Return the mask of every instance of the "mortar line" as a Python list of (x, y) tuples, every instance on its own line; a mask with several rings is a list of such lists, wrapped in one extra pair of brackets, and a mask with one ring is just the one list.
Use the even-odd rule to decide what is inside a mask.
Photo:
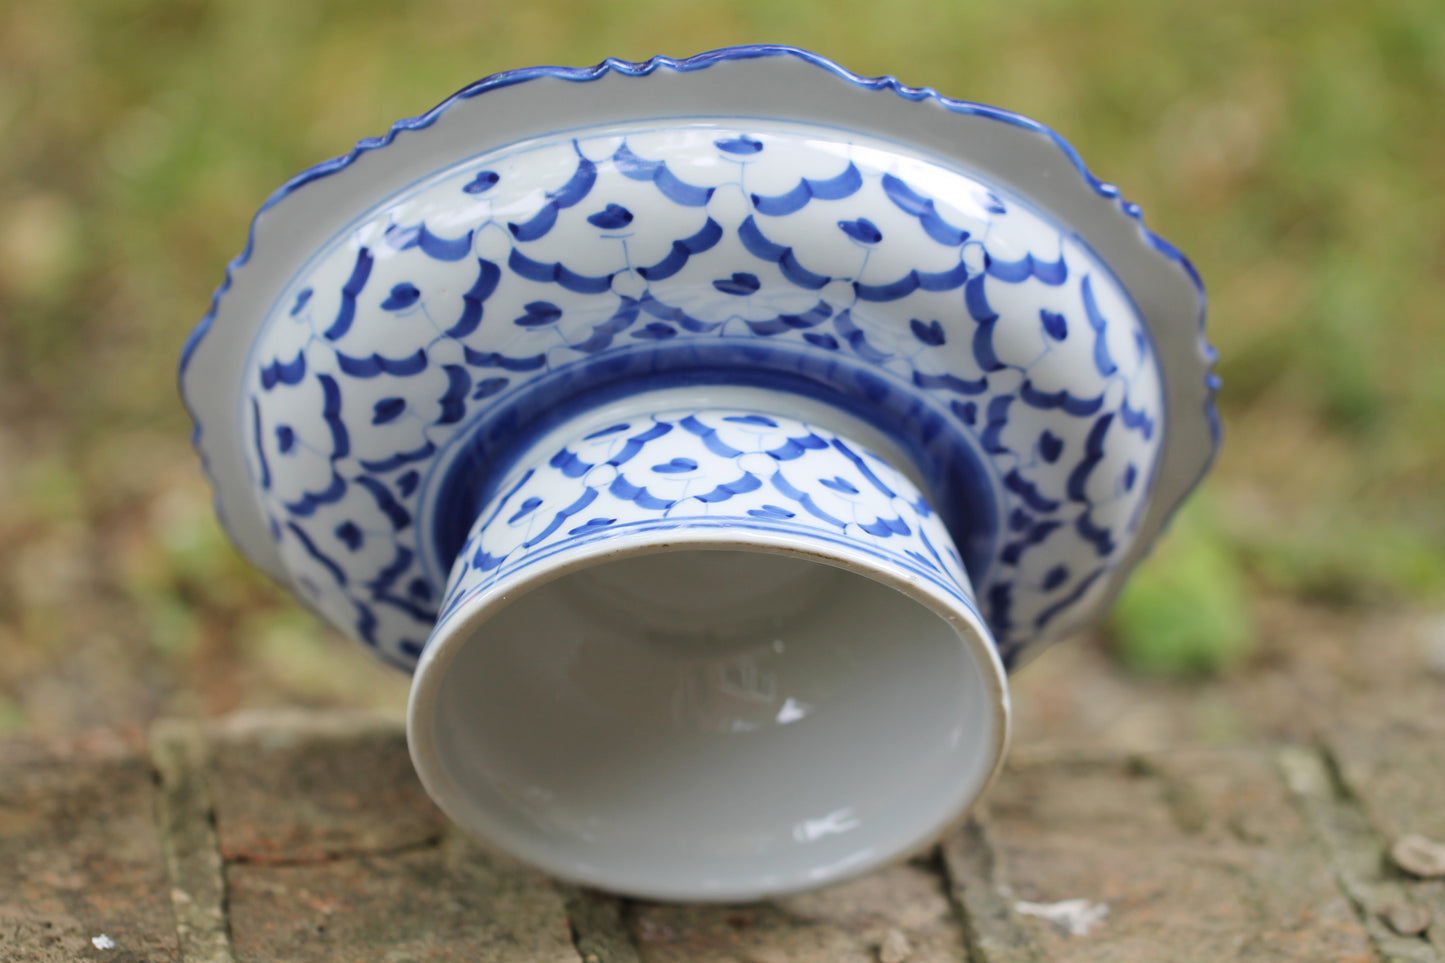
[(223, 861), (214, 824), (214, 808), (206, 773), (210, 749), (207, 737), (199, 723), (163, 719), (152, 726), (149, 735), (149, 754), (158, 782), (156, 817), (182, 963), (235, 963), (229, 923)]
[(947, 837), (937, 850), (937, 858), (950, 901), (962, 925), (970, 963), (1043, 963), (1039, 950), (1013, 909), (1013, 896), (992, 837), (986, 810), (980, 806), (961, 828)]
[(1277, 768), (1307, 823), (1327, 853), (1339, 889), (1352, 906), (1382, 963), (1440, 963), (1440, 957), (1428, 939), (1400, 935), (1392, 930), (1380, 916), (1384, 909), (1393, 903), (1413, 904), (1414, 900), (1400, 880), (1387, 876), (1384, 870), (1384, 844), (1358, 802), (1345, 784), (1341, 783), (1328, 749), (1318, 745), (1310, 747), (1293, 746), (1280, 749), (1276, 755)]

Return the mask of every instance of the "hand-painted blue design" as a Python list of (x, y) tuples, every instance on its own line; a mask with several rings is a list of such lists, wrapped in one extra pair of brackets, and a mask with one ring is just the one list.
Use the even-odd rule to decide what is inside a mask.
[(501, 277), (501, 268), (486, 259), (478, 258), (478, 275), (473, 284), (463, 295), (463, 309), (455, 324), (444, 333), (450, 338), (464, 338), (473, 333), (483, 319), (484, 303), (495, 291)]
[(913, 383), (921, 388), (932, 390), (941, 390), (967, 396), (978, 395), (988, 390), (989, 384), (987, 377), (982, 377), (975, 379), (963, 379), (951, 374), (928, 374), (915, 370), (913, 374)]
[(396, 252), (418, 247), (431, 259), (448, 262), (458, 261), (466, 257), (471, 251), (473, 232), (469, 230), (464, 235), (454, 238), (443, 238), (433, 234), (423, 223), (409, 227), (394, 225), (385, 232), (384, 241)]
[(1020, 283), (1033, 277), (1048, 286), (1059, 286), (1067, 280), (1068, 272), (1062, 253), (1053, 261), (1043, 261), (1028, 253), (1022, 258), (1012, 262), (999, 260), (989, 255), (986, 259), (986, 274), (1008, 283)]
[(394, 396), (377, 400), (373, 407), (373, 414), (371, 422), (374, 426), (388, 423), (396, 419), (405, 411), (407, 403), (405, 398)]
[(812, 290), (820, 289), (830, 282), (833, 278), (806, 269), (798, 261), (791, 247), (780, 245), (765, 237), (751, 215), (742, 222), (737, 233), (746, 250), (755, 257), (778, 264), (784, 276), (790, 281), (800, 287)]
[(762, 285), (756, 275), (744, 272), (734, 272), (729, 278), (719, 279), (712, 282), (714, 289), (726, 294), (741, 296), (746, 296), (755, 293)]
[[(1107, 279), (1066, 257), (1064, 239), (1046, 255), (1000, 246), (1008, 255), (998, 259), (989, 251), (991, 234), (958, 227), (963, 216), (939, 212), (946, 209), (900, 175), (850, 165), (843, 175), (799, 179), (793, 192), (759, 199), (749, 212), (713, 206), (713, 189), (687, 183), (662, 161), (641, 158), (627, 141), (591, 156), (612, 155), (583, 165), (579, 143), (568, 183), (534, 195), (542, 200), (516, 210), (509, 250), (486, 259), (471, 254), (482, 220), (445, 228), (450, 238), (436, 238), (416, 215), (394, 219), (381, 242), (389, 252), (386, 260), (372, 260), (370, 251), (346, 253), (351, 276), (339, 289), (297, 278), (297, 291), (311, 289), (304, 308), (339, 303), (334, 321), (313, 321), (315, 310), (299, 312), (296, 324), (316, 326), (303, 350), (294, 338), (261, 353), (252, 378), (262, 417), (268, 424), (293, 388), (319, 389), (332, 448), (284, 442), (278, 425), (274, 447), (251, 455), (258, 476), (276, 471), (277, 460), (260, 463), (270, 453), (291, 453), (292, 460), (330, 459), (353, 489), (406, 526), (389, 538), (368, 531), (365, 552), (393, 538), (426, 565), (418, 540), (433, 538), (437, 508), (424, 480), (430, 462), (445, 445), (476, 444), (510, 451), (510, 433), (526, 424), (503, 417), (520, 393), (556, 374), (561, 384), (594, 359), (614, 391), (646, 375), (664, 385), (705, 360), (714, 344), (733, 353), (730, 370), (747, 383), (769, 385), (784, 372), (805, 370), (788, 358), (807, 357), (810, 372), (798, 385), (833, 384), (845, 377), (860, 406), (855, 412), (892, 435), (899, 418), (914, 432), (916, 463), (928, 465), (935, 445), (966, 446), (991, 461), (995, 496), (1033, 519), (1006, 543), (956, 506), (975, 497), (974, 488), (937, 488), (956, 540), (978, 575), (982, 598), (1007, 583), (1009, 605), (995, 608), (994, 633), (1003, 641), (1031, 632), (1032, 619), (1053, 600), (1071, 592), (1091, 566), (1071, 561), (1063, 584), (1044, 577), (1055, 555), (1071, 559), (1060, 539), (1080, 540), (1105, 566), (1116, 565), (1137, 510), (1107, 508), (1110, 499), (1127, 499), (1149, 475), (1147, 455), (1130, 471), (1111, 464), (1111, 485), (1091, 484), (1095, 498), (1075, 499), (1062, 482), (1086, 459), (1085, 426), (1074, 423), (1112, 413), (1137, 444), (1140, 437), (1156, 445), (1162, 416), (1147, 391), (1133, 391), (1133, 375), (1153, 352), (1128, 320), (1104, 320), (1120, 308)], [(533, 258), (521, 252), (532, 241), (585, 223), (600, 231), (635, 230), (636, 185), (615, 193), (622, 180), (651, 182), (665, 203), (687, 209), (676, 223), (690, 224), (667, 248), (637, 246), (625, 261)], [(791, 215), (778, 212), (802, 198), (802, 208), (820, 198), (816, 186), (847, 192), (817, 223), (833, 224), (867, 249), (888, 250), (897, 265), (898, 245), (914, 245), (927, 268), (911, 267), (891, 280), (868, 272), (864, 250), (852, 266), (839, 261), (800, 264), (796, 251), (770, 236), (797, 238), (787, 225)], [(433, 340), (368, 355), (366, 347), (344, 352), (315, 339), (341, 341), (363, 313), (378, 319), (377, 303), (428, 319), (433, 331), (461, 346), (461, 365), (429, 360), (455, 355), (456, 348)], [(657, 486), (695, 476), (667, 457), (634, 469), (658, 482), (645, 486), (637, 476), (619, 483), (607, 496), (634, 508), (677, 500)], [(1067, 387), (1044, 390), (1038, 384), (1058, 385), (1057, 367), (1043, 367), (1053, 343), (1067, 341), (1072, 325), (1093, 335), (1095, 379), (1070, 379)], [(379, 414), (390, 432), (410, 432), (380, 450), (368, 440), (360, 461), (338, 461), (351, 451), (346, 418), (355, 432)], [(339, 397), (349, 378), (391, 378), (377, 409), (379, 391), (360, 393), (369, 408), (343, 417)], [(915, 295), (959, 291), (957, 316), (943, 317), (937, 299), (919, 302), (906, 329), (879, 321), (910, 310), (905, 301)], [(712, 140), (739, 175), (728, 195), (735, 198), (744, 171), (769, 162), (772, 151), (724, 148)], [(899, 538), (889, 518), (857, 518), (835, 507), (822, 509), (832, 518), (872, 536)], [(742, 484), (754, 482), (796, 519), (818, 520), (803, 504), (779, 495), (768, 474), (734, 476)], [(396, 657), (401, 638), (425, 631), (425, 624), (400, 628), (380, 612), (372, 631)], [(815, 451), (807, 435), (777, 443), (767, 454), (792, 467)], [(311, 509), (333, 527), (345, 513), (359, 517), (376, 511), (344, 500)], [(817, 291), (836, 279), (843, 281), (810, 308), (772, 313), (762, 305), (795, 304), (800, 291)], [(712, 482), (692, 495), (713, 498), (719, 509), (753, 493)], [(1044, 354), (1019, 361), (1021, 323), (1036, 324)], [(555, 518), (556, 506), (536, 510), (517, 520), (531, 535)], [(352, 578), (347, 601), (361, 605), (384, 604), (365, 595), (366, 578)], [(406, 284), (396, 300), (357, 297), (368, 280), (391, 292)], [(833, 475), (820, 475), (811, 495), (818, 506), (842, 492), (820, 483)], [(921, 543), (910, 557), (919, 567), (937, 566), (936, 554)], [(614, 279), (631, 272), (646, 283), (642, 290), (612, 289)], [(586, 526), (585, 518), (559, 522), (550, 537)], [(660, 260), (635, 264), (636, 250), (668, 251)], [(875, 204), (917, 219), (883, 221)], [(423, 571), (435, 599), (443, 588), (440, 574)], [(430, 609), (411, 591), (395, 593), (419, 611)], [(1133, 339), (1126, 365), (1108, 351)], [(1063, 287), (1042, 306), (1029, 291)], [(292, 502), (304, 497), (304, 486), (282, 488)], [(672, 346), (690, 361), (662, 361)], [(284, 499), (266, 506), (285, 521)], [(364, 567), (360, 550), (348, 556), (348, 566)], [(875, 315), (868, 305), (903, 302)], [(594, 461), (578, 460), (579, 483)], [(747, 135), (750, 142), (768, 145), (768, 134)], [(778, 265), (778, 273), (753, 267), (758, 261)], [(413, 274), (407, 258), (428, 258)], [(297, 307), (289, 292), (278, 312)], [(497, 552), (481, 553), (506, 571)], [(490, 317), (517, 322), (497, 328)], [(784, 484), (798, 484), (790, 466)], [(619, 243), (625, 238), (601, 238), (597, 243)]]
[(306, 374), (306, 364), (304, 351), (298, 351), (295, 357), (287, 363), (276, 359), (260, 368), (260, 381), (263, 391), (269, 391), (278, 385), (298, 385)]
[(533, 301), (524, 306), (525, 314), (514, 319), (513, 323), (522, 327), (532, 327), (553, 324), (561, 318), (563, 311), (557, 305), (549, 301)]
[(1057, 462), (1064, 448), (1064, 443), (1062, 439), (1046, 428), (1040, 435), (1038, 445), (1040, 457), (1046, 462), (1051, 464)]
[(333, 473), (326, 488), (316, 492), (304, 491), (299, 498), (283, 503), (287, 511), (293, 516), (301, 518), (311, 517), (320, 506), (339, 502), (347, 492), (347, 482), (339, 474)]
[(281, 424), (275, 427), (275, 435), (278, 451), (282, 454), (287, 454), (291, 452), (295, 444), (296, 438), (294, 430), (288, 425)]
[(754, 335), (771, 336), (794, 330), (809, 328), (821, 323), (833, 315), (832, 306), (821, 300), (807, 311), (799, 314), (782, 314), (767, 320), (749, 320), (744, 323)]
[(917, 340), (928, 346), (938, 346), (944, 344), (946, 340), (942, 324), (937, 319), (926, 323), (916, 318), (909, 321), (910, 329)]
[(1095, 333), (1094, 352), (1094, 364), (1101, 375), (1108, 377), (1116, 373), (1118, 369), (1109, 352), (1106, 341), (1107, 320), (1102, 316), (1093, 292), (1092, 279), (1087, 275), (1081, 280), (1081, 293), (1087, 321)]
[(765, 504), (759, 508), (749, 509), (747, 515), (757, 518), (785, 520), (797, 517), (795, 513), (773, 504)]
[(611, 158), (613, 162), (624, 175), (635, 180), (651, 181), (667, 199), (682, 206), (699, 207), (706, 205), (713, 195), (714, 188), (705, 188), (687, 184), (676, 177), (663, 161), (646, 161), (636, 156), (624, 143)]
[(297, 317), (308, 303), (314, 292), (311, 287), (306, 287), (297, 292), (293, 305), (289, 313), (290, 317)]
[(482, 170), (477, 173), (473, 179), (463, 186), (463, 192), (470, 194), (479, 194), (487, 192), (499, 182), (500, 178), (496, 172), (489, 170)]
[(714, 144), (721, 150), (730, 154), (746, 156), (763, 151), (764, 145), (761, 141), (741, 135), (736, 137), (715, 140)]
[(334, 535), (345, 544), (350, 551), (354, 552), (360, 549), (364, 542), (364, 534), (354, 521), (348, 520), (338, 525), (334, 531)]
[(1007, 208), (999, 197), (991, 191), (985, 190), (980, 190), (974, 193), (975, 200), (982, 206), (985, 211), (991, 214), (1007, 214)]
[(871, 363), (878, 364), (888, 359), (889, 354), (879, 350), (870, 344), (866, 335), (858, 325), (853, 322), (851, 311), (846, 309), (839, 312), (833, 318), (835, 329), (857, 356)]
[(641, 328), (631, 332), (631, 337), (639, 339), (654, 340), (663, 340), (677, 336), (677, 330), (669, 325), (659, 322), (651, 322)]
[(1041, 325), (1048, 336), (1056, 341), (1063, 341), (1067, 336), (1068, 332), (1067, 321), (1063, 315), (1041, 307), (1039, 313)]
[(698, 467), (698, 463), (693, 459), (681, 457), (673, 457), (667, 462), (653, 465), (651, 470), (658, 473), (667, 474), (678, 474), (694, 472)]
[(590, 224), (603, 230), (619, 230), (629, 225), (632, 221), (634, 216), (630, 210), (616, 203), (608, 203), (605, 208), (589, 216), (587, 220)]
[(520, 504), (517, 510), (507, 521), (507, 525), (514, 525), (521, 520), (530, 514), (542, 504), (542, 499), (534, 496), (526, 499)]
[(1064, 389), (1054, 392), (1043, 392), (1034, 388), (1031, 381), (1025, 380), (1019, 390), (1019, 397), (1025, 404), (1041, 410), (1060, 409), (1069, 415), (1076, 417), (1087, 417), (1096, 413), (1102, 408), (1104, 401), (1104, 394), (1091, 398), (1077, 398)]
[(793, 188), (781, 195), (766, 197), (755, 194), (751, 195), (752, 204), (759, 213), (769, 216), (778, 217), (789, 215), (802, 209), (811, 199), (838, 200), (846, 198), (857, 192), (864, 185), (861, 173), (852, 162), (843, 172), (831, 178), (817, 180), (804, 178)]
[(373, 259), (368, 248), (362, 246), (358, 251), (351, 275), (341, 289), (341, 303), (334, 321), (324, 334), (327, 339), (334, 341), (344, 336), (349, 330), (355, 315), (357, 297), (364, 288), (371, 271)]
[(705, 252), (717, 244), (724, 234), (721, 227), (713, 218), (708, 218), (703, 227), (693, 235), (685, 239), (674, 241), (670, 252), (663, 260), (649, 267), (638, 267), (637, 273), (649, 281), (659, 281), (672, 277), (685, 266), (692, 255)]
[(506, 388), (510, 382), (510, 378), (502, 377), (494, 377), (481, 380), (476, 383), (471, 395), (471, 401), (481, 400), (494, 395)]
[(578, 153), (578, 165), (571, 179), (559, 189), (548, 193), (548, 200), (530, 220), (522, 224), (509, 223), (508, 228), (517, 240), (525, 242), (536, 240), (546, 235), (555, 225), (560, 211), (580, 203), (591, 191), (597, 179), (597, 167), (582, 154), (574, 140), (573, 145)]
[(386, 485), (367, 475), (357, 477), (356, 482), (370, 493), (379, 508), (388, 518), (394, 529), (400, 530), (410, 526), (411, 516), (397, 500)]
[(819, 479), (819, 483), (825, 487), (841, 493), (852, 494), (859, 494), (859, 489), (846, 479), (838, 475), (831, 479)]
[(464, 417), (466, 410), (466, 397), (471, 388), (472, 382), (470, 373), (462, 365), (444, 365), (443, 370), (448, 380), (448, 388), (439, 400), (440, 414), (433, 424), (438, 425), (445, 425), (457, 423)]
[(882, 187), (888, 198), (901, 210), (918, 219), (925, 232), (938, 243), (949, 246), (961, 246), (970, 236), (970, 232), (951, 225), (938, 214), (934, 201), (921, 195), (899, 178), (888, 173), (882, 179)]
[(1085, 489), (1091, 474), (1103, 459), (1105, 436), (1114, 419), (1114, 413), (1108, 413), (1097, 418), (1086, 437), (1084, 445), (1084, 456), (1069, 474), (1066, 486), (1067, 495), (1070, 500), (1078, 502), (1089, 502)]
[(556, 283), (567, 290), (583, 294), (594, 294), (609, 290), (611, 283), (612, 275), (592, 276), (583, 275), (567, 268), (559, 262), (547, 263), (533, 260), (514, 248), (509, 257), (508, 266), (516, 274), (531, 281)]
[(879, 243), (883, 239), (883, 235), (873, 222), (863, 216), (852, 220), (840, 220), (837, 225), (843, 232), (853, 239), (865, 244), (871, 245)]
[(879, 302), (899, 300), (918, 290), (934, 292), (952, 290), (964, 285), (970, 276), (967, 266), (961, 261), (954, 267), (940, 272), (925, 272), (914, 269), (894, 281), (881, 284), (867, 284), (855, 281), (853, 287), (860, 300)]
[(388, 296), (381, 304), (382, 310), (399, 311), (410, 307), (420, 299), (421, 291), (409, 282), (402, 282), (393, 286)]

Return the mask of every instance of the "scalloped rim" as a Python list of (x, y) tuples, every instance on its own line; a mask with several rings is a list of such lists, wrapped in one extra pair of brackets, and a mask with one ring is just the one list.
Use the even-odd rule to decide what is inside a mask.
[[(1140, 253), (1156, 256), (1185, 276), (1193, 296), (1190, 305), (1169, 302), (1176, 296), (1163, 291), (1164, 305), (1153, 311), (1138, 305), (1158, 350), (1165, 380), (1167, 426), (1163, 452), (1154, 477), (1154, 493), (1130, 551), (1116, 566), (1107, 586), (1070, 624), (1077, 629), (1102, 614), (1185, 497), (1208, 471), (1222, 439), (1215, 399), (1219, 380), (1212, 370), (1217, 355), (1205, 337), (1206, 298), (1202, 281), (1193, 265), (1174, 245), (1146, 228), (1140, 206), (1124, 199), (1117, 187), (1096, 177), (1065, 138), (1046, 126), (1011, 111), (947, 97), (928, 87), (909, 87), (891, 76), (865, 78), (815, 53), (786, 45), (744, 45), (708, 51), (682, 60), (661, 56), (640, 63), (609, 58), (590, 68), (540, 66), (500, 72), (470, 84), (421, 115), (396, 121), (384, 135), (360, 140), (351, 151), (306, 169), (275, 190), (252, 217), (244, 250), (231, 261), (206, 313), (190, 334), (182, 350), (179, 375), (181, 397), (194, 422), (192, 441), (213, 490), (216, 510), (229, 537), (248, 559), (283, 582), (287, 580), (250, 490), (231, 492), (214, 470), (214, 439), (207, 439), (203, 419), (224, 423), (232, 402), (205, 382), (190, 393), (185, 386), (198, 356), (209, 354), (217, 339), (207, 340), (222, 312), (223, 301), (253, 257), (260, 236), (282, 233), (270, 212), (306, 186), (351, 168), (359, 161), (393, 144), (402, 132), (426, 130), (454, 108), (484, 94), (548, 78), (582, 84), (610, 77), (645, 78), (663, 69), (681, 75), (720, 65), (771, 58), (808, 64), (866, 94), (886, 90), (911, 103), (929, 103), (961, 117), (987, 119), (1037, 136), (1056, 162), (1060, 153), (1091, 195), (1066, 217), (1039, 196), (1075, 189), (1050, 180), (1046, 165), (1010, 164), (1006, 174), (977, 163), (976, 144), (957, 141), (938, 145), (933, 152), (971, 172), (1005, 185), (1041, 205), (1102, 254), (1136, 296), (1128, 274), (1148, 277), (1146, 266), (1127, 272), (1109, 255), (1128, 256), (1129, 251), (1096, 243), (1098, 231), (1118, 230), (1118, 223), (1080, 224), (1100, 215), (1085, 208), (1103, 198), (1113, 219), (1131, 222), (1144, 246)], [(859, 130), (915, 145), (917, 133), (934, 133), (911, 115), (893, 126), (859, 124)], [(762, 115), (810, 121), (810, 103), (789, 108), (781, 96)], [(1188, 332), (1174, 331), (1180, 314), (1193, 314), (1194, 343), (1181, 345)], [(285, 278), (263, 278), (245, 284), (280, 286)], [(253, 336), (266, 314), (252, 314), (248, 336)], [(252, 510), (250, 521), (232, 515), (230, 507)], [(230, 443), (239, 450), (241, 431), (238, 425)], [(461, 157), (438, 157), (438, 165), (457, 162)], [(243, 320), (224, 322), (235, 329)]]

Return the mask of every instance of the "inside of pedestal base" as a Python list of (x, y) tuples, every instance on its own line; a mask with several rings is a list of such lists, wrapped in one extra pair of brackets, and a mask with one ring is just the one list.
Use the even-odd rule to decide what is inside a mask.
[(868, 577), (808, 559), (750, 552), (686, 549), (628, 558), (572, 573), (520, 596), (473, 630), (445, 668), (431, 725), (454, 819), (508, 851), (565, 878), (631, 895), (688, 899), (743, 899), (807, 888), (850, 876), (930, 842), (981, 792), (1001, 748), (990, 666), (982, 666), (957, 629), (921, 602)]

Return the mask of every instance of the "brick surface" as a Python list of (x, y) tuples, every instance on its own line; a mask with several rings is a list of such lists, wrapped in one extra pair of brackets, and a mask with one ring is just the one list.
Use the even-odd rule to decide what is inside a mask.
[[(112, 744), (60, 748), (0, 743), (0, 959), (8, 962), (99, 959), (132, 963), (176, 960), (178, 952), (155, 821), (155, 793), (151, 769), (138, 747)], [(92, 941), (103, 936), (114, 945), (109, 949), (97, 948)]]
[(643, 962), (650, 963), (877, 963), (884, 954), (909, 963), (937, 963), (967, 959), (963, 930), (951, 907), (942, 878), (931, 865), (911, 863), (895, 866), (824, 891), (769, 903), (738, 906), (693, 906), (637, 904), (631, 907), (629, 922)]
[(1078, 898), (1107, 905), (1108, 915), (1085, 935), (1071, 935), (1043, 919), (1025, 917), (1022, 921), (1048, 960), (1118, 962), (1135, 961), (1299, 960), (1366, 961), (1375, 959), (1352, 906), (1338, 891), (1331, 865), (1295, 809), (1267, 754), (1258, 751), (1190, 751), (1130, 761), (1060, 759), (1014, 766), (998, 781), (991, 798), (993, 836), (1017, 898), (1043, 904)]
[(360, 963), (463, 963), (578, 963), (560, 893), (546, 878), (451, 836), (442, 843), (403, 853), (335, 859), (304, 865), (234, 864), (227, 869), (232, 937), (237, 960), (248, 963), (356, 961)]
[(403, 728), (397, 721), (361, 713), (270, 712), (235, 716), (213, 729), (210, 780), (221, 852), (226, 859), (254, 862), (304, 862), (344, 855), (400, 849), (439, 839), (449, 822), (426, 795), (410, 764)]
[[(1445, 718), (1427, 714), (1408, 719), (1361, 721), (1335, 727), (1325, 739), (1345, 791), (1360, 802), (1383, 848), (1405, 835), (1419, 835), (1437, 843), (1445, 843)], [(1425, 910), (1431, 919), (1424, 936), (1441, 956), (1445, 956), (1445, 879), (1418, 880), (1397, 872), (1404, 898), (1370, 909), (1390, 920), (1410, 911), (1405, 906)]]

